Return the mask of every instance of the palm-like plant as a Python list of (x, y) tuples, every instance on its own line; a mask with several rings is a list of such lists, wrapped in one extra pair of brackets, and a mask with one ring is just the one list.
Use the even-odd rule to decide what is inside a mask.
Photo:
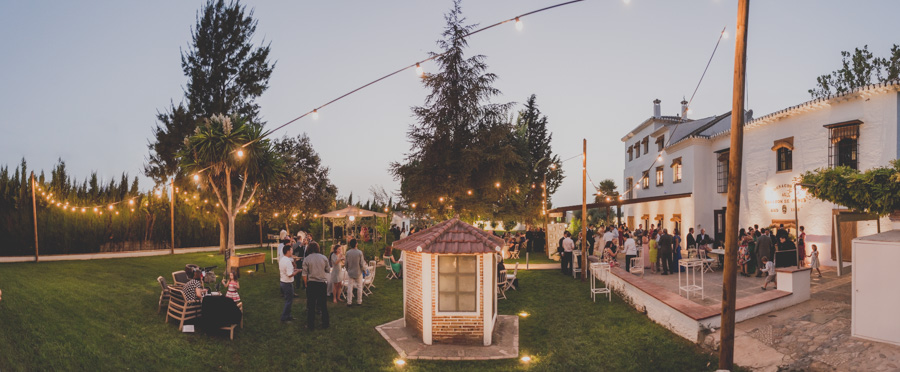
[(234, 224), (237, 214), (248, 206), (260, 187), (264, 188), (280, 179), (284, 173), (283, 161), (273, 149), (269, 140), (263, 138), (262, 127), (248, 122), (242, 118), (214, 115), (199, 125), (193, 134), (185, 139), (185, 147), (179, 154), (179, 160), (182, 170), (198, 183), (198, 187), (212, 189), (227, 220), (227, 240), (225, 253), (226, 269), (230, 270), (228, 259), (234, 252), (235, 245)]

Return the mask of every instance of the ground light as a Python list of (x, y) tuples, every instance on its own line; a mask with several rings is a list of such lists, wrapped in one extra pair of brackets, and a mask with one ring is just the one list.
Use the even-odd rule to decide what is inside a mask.
[(399, 367), (401, 367), (405, 365), (406, 363), (406, 361), (402, 359), (395, 359), (394, 362), (395, 365)]
[(531, 357), (526, 355), (520, 358), (521, 362), (526, 363), (527, 363), (531, 362), (532, 358)]
[(523, 317), (528, 317), (530, 314), (524, 311), (518, 314), (519, 316), (525, 318)]

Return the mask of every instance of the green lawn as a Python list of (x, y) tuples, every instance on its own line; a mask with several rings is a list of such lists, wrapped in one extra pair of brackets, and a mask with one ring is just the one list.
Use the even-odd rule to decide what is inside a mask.
[[(224, 334), (181, 334), (174, 323), (164, 324), (164, 314), (156, 314), (159, 291), (155, 278), (160, 275), (171, 281), (171, 272), (190, 262), (203, 266), (221, 264), (221, 257), (202, 253), (168, 256), (71, 262), (0, 264), (0, 288), (4, 293), (0, 306), (0, 370), (173, 370), (180, 367), (201, 370), (388, 370), (400, 369), (391, 362), (398, 356), (373, 327), (402, 317), (401, 280), (386, 281), (380, 267), (374, 296), (366, 297), (364, 307), (347, 309), (343, 304), (330, 307), (332, 327), (325, 331), (307, 332), (304, 320), (285, 325), (278, 321), (282, 303), (279, 295), (277, 270), (269, 265), (268, 272), (242, 276), (240, 293), (245, 305), (245, 328), (237, 330), (233, 342)], [(681, 371), (714, 370), (715, 357), (655, 324), (617, 298), (590, 302), (587, 286), (553, 270), (539, 271), (520, 272), (521, 290), (509, 292), (509, 300), (500, 300), (500, 314), (531, 313), (529, 317), (520, 319), (520, 352), (535, 358), (529, 365), (513, 360), (474, 362), (409, 361), (402, 369), (414, 371), (497, 371), (520, 370), (549, 371)], [(294, 316), (303, 319), (304, 299), (294, 304)]]

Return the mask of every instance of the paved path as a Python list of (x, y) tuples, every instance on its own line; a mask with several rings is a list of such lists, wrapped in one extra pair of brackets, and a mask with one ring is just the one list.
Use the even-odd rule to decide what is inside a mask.
[(834, 268), (823, 269), (823, 278), (813, 277), (810, 300), (803, 303), (736, 324), (735, 353), (735, 363), (758, 370), (780, 371), (900, 371), (900, 347), (886, 344), (850, 338), (851, 306), (851, 275), (837, 277)]

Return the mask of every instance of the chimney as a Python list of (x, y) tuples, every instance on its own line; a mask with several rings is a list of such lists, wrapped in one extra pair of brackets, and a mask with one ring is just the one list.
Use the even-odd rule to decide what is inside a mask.
[(682, 120), (687, 120), (688, 109), (688, 102), (683, 98), (684, 99), (680, 102), (681, 104), (681, 116)]
[(658, 98), (653, 101), (654, 106), (653, 107), (653, 117), (657, 119), (661, 117), (661, 108), (660, 104), (661, 102)]

